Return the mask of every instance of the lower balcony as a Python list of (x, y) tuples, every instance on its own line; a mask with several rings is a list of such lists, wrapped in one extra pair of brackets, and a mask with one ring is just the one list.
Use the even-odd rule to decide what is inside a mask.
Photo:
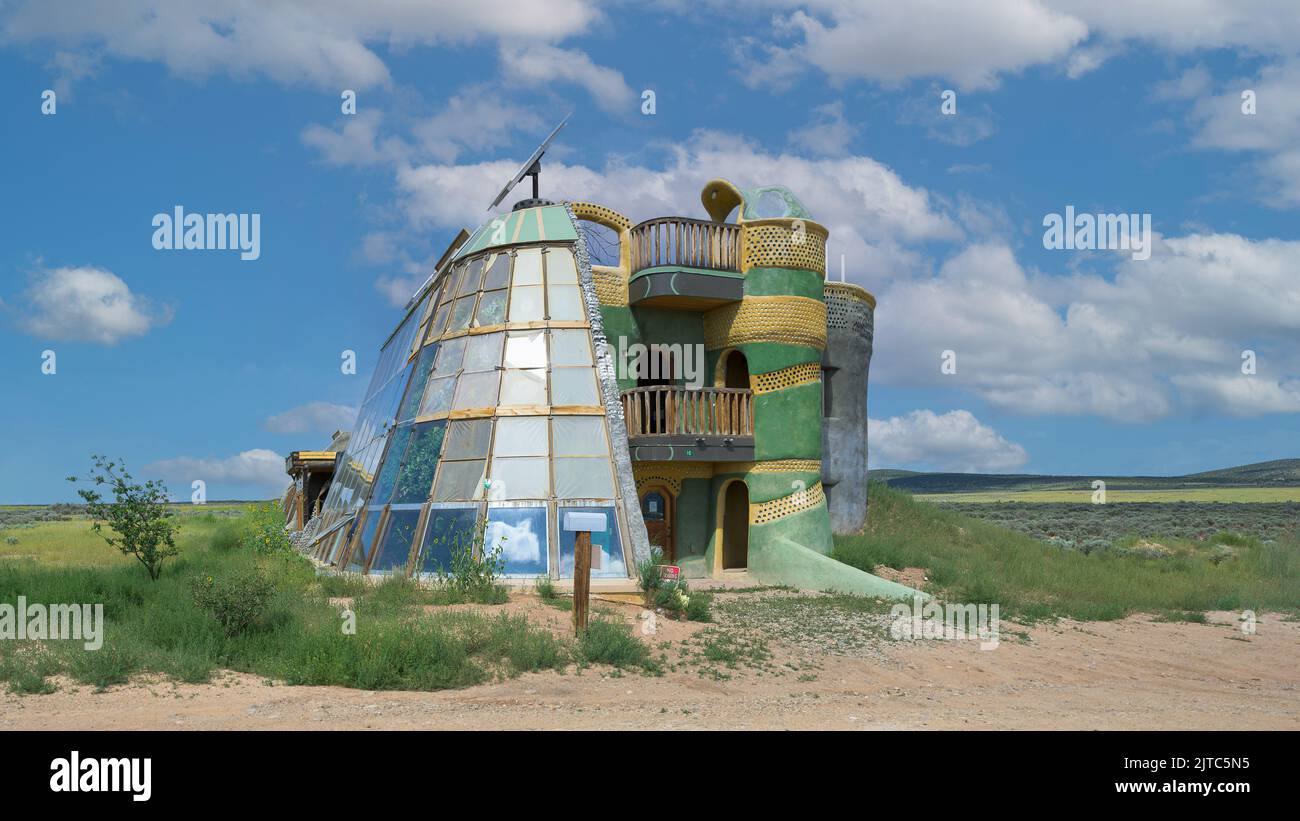
[(638, 461), (753, 461), (754, 452), (753, 393), (748, 389), (726, 388), (689, 388), (667, 385), (634, 388), (621, 394), (632, 459)]

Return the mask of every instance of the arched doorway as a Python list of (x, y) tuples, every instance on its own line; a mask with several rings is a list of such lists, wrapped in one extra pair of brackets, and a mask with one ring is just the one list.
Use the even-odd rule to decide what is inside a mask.
[(720, 380), (719, 387), (746, 389), (750, 389), (750, 379), (746, 356), (738, 350), (731, 350), (724, 354), (719, 370)]
[(743, 481), (732, 481), (723, 490), (721, 518), (722, 527), (721, 552), (721, 567), (722, 571), (733, 570), (742, 570), (747, 568), (749, 508), (748, 488)]
[(674, 564), (676, 558), (674, 532), (675, 500), (670, 490), (664, 485), (652, 485), (642, 488), (640, 496), (641, 509), (650, 544), (659, 546), (664, 551), (664, 561), (669, 564)]

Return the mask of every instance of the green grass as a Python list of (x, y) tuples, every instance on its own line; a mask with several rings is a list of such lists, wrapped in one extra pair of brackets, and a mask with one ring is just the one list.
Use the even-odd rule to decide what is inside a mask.
[[(162, 577), (154, 583), (136, 563), (124, 558), (88, 532), (87, 521), (42, 524), (27, 533), (60, 536), (59, 548), (42, 550), (37, 557), (0, 561), (0, 602), (15, 603), (20, 594), (30, 603), (102, 603), (104, 607), (104, 647), (90, 652), (79, 641), (0, 642), (0, 677), (15, 693), (49, 692), (51, 675), (61, 674), (97, 689), (120, 683), (139, 673), (156, 672), (184, 682), (205, 682), (220, 668), (253, 673), (292, 684), (338, 685), (368, 689), (437, 689), (461, 687), (534, 670), (561, 669), (571, 661), (569, 645), (519, 617), (475, 611), (426, 611), (417, 605), (433, 603), (439, 593), (400, 579), (375, 584), (343, 577), (321, 577), (297, 554), (262, 554), (234, 546), (222, 517), (194, 516), (181, 532), (182, 555), (164, 566)], [(230, 636), (213, 616), (196, 607), (190, 581), (196, 577), (226, 580), (256, 572), (272, 581), (274, 592), (251, 626)], [(340, 609), (329, 602), (334, 597), (350, 597), (356, 634), (346, 634)]]
[(650, 674), (662, 675), (661, 664), (651, 656), (650, 648), (633, 634), (630, 627), (620, 621), (602, 618), (592, 618), (578, 639), (577, 656), (581, 663), (603, 663), (622, 669), (639, 668)]
[[(1153, 502), (1174, 502), (1181, 501), (1203, 503), (1230, 502), (1261, 503), (1300, 502), (1300, 487), (1216, 487), (1169, 489), (1118, 489), (1107, 486), (1106, 504)], [(961, 503), (1030, 502), (1035, 503), (1091, 503), (1093, 491), (1089, 486), (1077, 489), (1006, 490), (917, 494), (916, 498), (926, 501)]]
[(835, 558), (871, 572), (879, 564), (894, 568), (919, 567), (926, 569), (933, 591), (953, 602), (999, 604), (1002, 617), (1032, 620), (1062, 616), (1085, 620), (1112, 620), (1138, 611), (1159, 614), (1247, 609), (1293, 613), (1300, 610), (1300, 546), (1293, 541), (1262, 542), (1246, 539), (1227, 560), (1213, 539), (1202, 542), (1184, 539), (1183, 548), (1164, 558), (1149, 558), (1115, 549), (1088, 554), (1047, 545), (1030, 537), (932, 505), (876, 482), (870, 486), (870, 513), (868, 527), (862, 535), (836, 538)]

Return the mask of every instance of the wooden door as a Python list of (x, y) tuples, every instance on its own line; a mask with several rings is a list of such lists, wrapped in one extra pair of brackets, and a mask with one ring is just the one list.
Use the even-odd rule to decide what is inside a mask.
[(664, 552), (664, 562), (671, 564), (675, 562), (674, 525), (675, 508), (674, 499), (669, 489), (661, 485), (652, 485), (643, 489), (640, 499), (641, 509), (650, 544), (660, 546)]

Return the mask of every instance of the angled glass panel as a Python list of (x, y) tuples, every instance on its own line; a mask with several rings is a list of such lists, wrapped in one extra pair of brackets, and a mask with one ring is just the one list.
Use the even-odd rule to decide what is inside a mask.
[(471, 549), (474, 545), (479, 517), (479, 505), (455, 506), (433, 504), (431, 508), (422, 541), (422, 545), (416, 566), (417, 572), (425, 574), (450, 573), (452, 566), (452, 557), (455, 552)]
[(495, 407), (497, 403), (498, 384), (500, 379), (498, 370), (473, 373), (465, 372), (460, 375), (452, 407), (455, 410), (473, 409)]
[(555, 465), (556, 496), (560, 498), (599, 499), (614, 499), (614, 485), (609, 461), (607, 457), (596, 458), (586, 457), (556, 457)]
[(548, 312), (550, 320), (580, 320), (585, 318), (586, 314), (582, 304), (580, 292), (576, 285), (550, 285), (548, 289)]
[(552, 419), (554, 448), (555, 456), (597, 456), (608, 459), (608, 442), (606, 436), (604, 418), (599, 416), (558, 416)]
[(551, 334), (551, 348), (552, 364), (558, 366), (569, 366), (592, 365), (593, 361), (588, 331), (581, 329), (552, 329)]
[(578, 279), (574, 255), (568, 250), (563, 248), (549, 248), (546, 254), (547, 285), (568, 284), (577, 285)]
[(534, 331), (512, 331), (508, 333), (503, 363), (506, 368), (541, 368), (546, 366), (547, 360), (545, 332), (541, 330)]
[(434, 359), (439, 347), (435, 344), (423, 347), (416, 362), (410, 385), (404, 398), (397, 417), (399, 422), (407, 421), (416, 415), (431, 373)]
[(480, 327), (504, 324), (506, 320), (506, 310), (507, 290), (498, 290), (485, 293), (481, 296), (475, 317), (474, 324)]
[(549, 497), (550, 475), (548, 460), (543, 457), (534, 457), (520, 458), (496, 458), (492, 459), (490, 499), (497, 500), (532, 499)]
[(540, 248), (527, 248), (516, 251), (513, 268), (512, 287), (539, 285), (542, 285), (542, 256)]
[(588, 366), (583, 368), (554, 368), (551, 374), (551, 385), (552, 405), (596, 406), (600, 404), (596, 387), (594, 370)]
[(509, 284), (510, 258), (509, 254), (499, 253), (488, 258), (487, 269), (482, 288), (486, 291), (490, 291), (504, 288)]
[(547, 506), (543, 505), (533, 506), (499, 506), (489, 504), (484, 539), (484, 550), (489, 556), (499, 548), (505, 575), (540, 575), (547, 572), (549, 554), (548, 537)]
[(381, 505), (388, 502), (400, 468), (404, 453), (412, 432), (412, 425), (403, 425), (395, 429), (392, 439), (392, 445), (380, 469), (371, 498), (371, 503)]
[(422, 503), (429, 498), (447, 423), (445, 419), (416, 425), (410, 438), (398, 477), (392, 504)]
[(538, 406), (547, 404), (546, 393), (546, 369), (531, 369), (529, 370), (509, 370), (504, 372), (499, 403), (502, 406)]
[(494, 370), (500, 366), (502, 358), (502, 345), (505, 333), (497, 333), (483, 334), (468, 336), (462, 366), (465, 371), (475, 371)]
[(459, 285), (457, 296), (464, 296), (468, 294), (472, 294), (478, 290), (481, 283), (484, 266), (484, 261), (481, 257), (469, 262), (466, 269), (466, 273)]
[(411, 547), (416, 535), (422, 505), (412, 505), (392, 506), (385, 529), (375, 550), (375, 555), (370, 568), (370, 573), (387, 572), (404, 573), (408, 562)]
[(544, 319), (544, 305), (543, 288), (539, 286), (528, 286), (524, 287), (514, 286), (510, 291), (509, 321), (516, 322), (538, 321)]
[(362, 530), (360, 538), (353, 550), (346, 569), (353, 572), (360, 572), (364, 567), (381, 518), (383, 510), (382, 505), (369, 508), (366, 522)]
[(444, 414), (450, 410), (457, 380), (456, 376), (448, 376), (431, 379), (426, 389), (425, 396), (418, 413), (422, 416)]
[(443, 459), (481, 459), (486, 457), (491, 434), (492, 419), (474, 419), (472, 420), (455, 420), (450, 423)]
[[(595, 577), (624, 577), (628, 575), (620, 538), (615, 508), (611, 506), (560, 506), (556, 511), (561, 523), (566, 512), (604, 513), (606, 517), (606, 530), (591, 533), (592, 550), (591, 575)], [(559, 532), (559, 578), (573, 578), (576, 533), (563, 531), (562, 527)]]
[(546, 456), (548, 452), (548, 442), (547, 419), (542, 415), (532, 417), (503, 417), (497, 420), (493, 452), (494, 457), (533, 456)]
[(465, 330), (469, 327), (473, 318), (476, 296), (472, 295), (458, 298), (454, 304), (452, 319), (450, 324), (449, 331)]
[(485, 490), (483, 486), (486, 460), (473, 460), (462, 462), (443, 461), (440, 467), (434, 489), (434, 502), (459, 501), (470, 501), (483, 498)]
[(464, 352), (468, 337), (461, 336), (440, 343), (437, 357), (435, 361), (434, 375), (439, 377), (455, 374), (461, 367)]

